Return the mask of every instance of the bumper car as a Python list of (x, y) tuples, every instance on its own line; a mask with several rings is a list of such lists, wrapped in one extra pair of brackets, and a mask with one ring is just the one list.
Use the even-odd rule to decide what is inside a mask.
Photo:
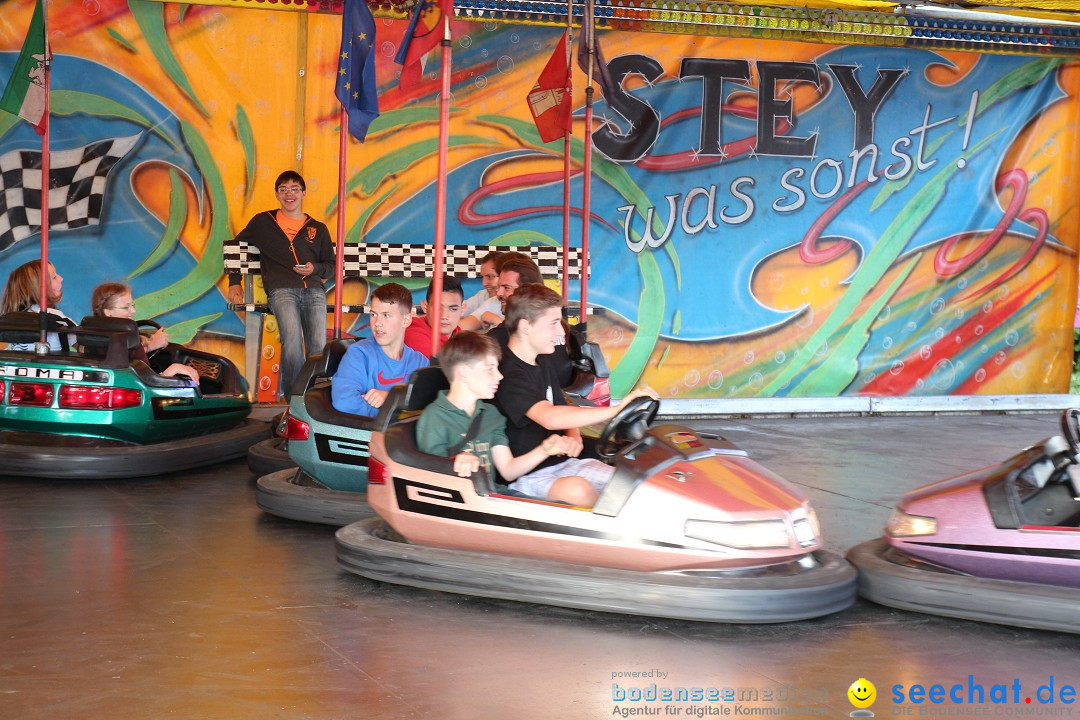
[(249, 448), (247, 456), (247, 461), (249, 469), (255, 476), (261, 476), (290, 468), (295, 469), (296, 465), (289, 456), (288, 449), (288, 441), (284, 436), (285, 424), (284, 420), (285, 412), (275, 416), (270, 422), (271, 436), (262, 440)]
[(610, 371), (598, 344), (585, 341), (585, 326), (572, 326), (567, 334), (567, 351), (570, 358), (571, 370), (568, 384), (562, 388), (569, 402), (577, 405), (610, 406), (610, 388), (609, 383)]
[(1080, 442), (1080, 410), (1067, 410), (1062, 417), (1064, 437), (1056, 436), (1022, 451), (1002, 463), (918, 489), (902, 497), (885, 528), (884, 537), (861, 544), (850, 551), (848, 557), (860, 570), (859, 593), (877, 603), (906, 610), (1015, 626), (1080, 633), (1080, 466), (1077, 459)]
[(289, 406), (279, 422), (277, 431), (293, 466), (263, 475), (256, 483), (256, 498), (258, 506), (268, 513), (289, 519), (341, 526), (374, 514), (366, 502), (368, 444), (375, 420), (337, 411), (332, 405), (331, 390), (332, 377), (353, 340), (333, 340), (327, 344), (322, 354), (314, 356), (307, 362), (293, 388)]
[[(279, 438), (265, 441), (249, 451), (249, 467), (274, 461), (274, 444), (279, 448), (277, 462), (287, 465), (261, 476), (256, 485), (257, 504), (266, 512), (289, 519), (342, 526), (374, 514), (366, 499), (368, 444), (378, 421), (338, 411), (331, 403), (331, 381), (342, 358), (354, 339), (329, 341), (323, 352), (308, 361), (293, 387), (289, 407), (277, 426)], [(598, 346), (584, 341), (580, 334), (573, 333), (569, 347), (574, 371), (564, 391), (573, 403), (606, 405), (610, 402), (607, 365)], [(282, 450), (288, 454), (288, 462), (280, 458)]]
[(420, 453), (415, 446), (414, 416), (447, 385), (440, 372), (424, 368), (413, 375), (409, 385), (393, 389), (370, 443), (368, 501), (379, 515), (342, 528), (336, 534), (338, 564), (345, 570), (375, 580), (443, 591), (585, 609), (714, 622), (765, 623), (801, 620), (840, 611), (855, 600), (856, 572), (843, 558), (823, 551), (816, 516), (798, 489), (759, 465), (725, 439), (674, 425), (649, 426), (660, 404), (645, 397), (623, 408), (601, 433), (598, 449), (616, 466), (615, 474), (591, 509), (521, 495), (479, 473), (466, 479), (452, 473), (452, 459)]
[[(132, 320), (89, 318), (76, 327), (62, 328), (64, 345), (80, 350), (45, 354), (7, 349), (0, 351), (0, 452), (5, 460), (2, 474), (10, 476), (79, 478), (126, 478), (177, 472), (243, 456), (251, 445), (267, 435), (267, 423), (246, 420), (251, 408), (244, 380), (233, 364), (225, 358), (171, 344), (152, 359), (151, 364), (180, 362), (197, 367), (203, 380), (198, 387), (186, 378), (166, 378), (142, 361), (129, 361), (129, 350), (139, 346), (138, 330)], [(0, 343), (32, 343), (38, 339), (38, 314), (14, 313), (0, 317)]]

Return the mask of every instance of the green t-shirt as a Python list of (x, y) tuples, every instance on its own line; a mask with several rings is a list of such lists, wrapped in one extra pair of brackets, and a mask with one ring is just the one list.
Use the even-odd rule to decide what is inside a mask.
[[(417, 447), (421, 452), (441, 456), (449, 456), (451, 448), (459, 444), (472, 423), (473, 418), (447, 400), (447, 390), (439, 391), (438, 398), (423, 411), (417, 423), (416, 431)], [(506, 431), (506, 420), (493, 405), (482, 401), (477, 403), (475, 411), (481, 414), (480, 426), (474, 436), (459, 452), (467, 450), (476, 455), (491, 478), (497, 477), (493, 462), (491, 448), (498, 446), (509, 446)]]

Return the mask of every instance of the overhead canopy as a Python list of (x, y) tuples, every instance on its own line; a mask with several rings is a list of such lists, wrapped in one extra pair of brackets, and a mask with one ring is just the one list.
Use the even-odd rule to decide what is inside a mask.
[[(807, 0), (792, 8), (789, 2), (764, 0), (740, 3), (700, 2), (665, 2), (661, 0), (597, 0), (596, 13), (598, 27), (621, 30), (846, 44), (916, 47), (977, 52), (1068, 55), (1080, 55), (1080, 0), (986, 0), (980, 4), (932, 2), (900, 3), (887, 0)], [(454, 0), (456, 19), (468, 21), (565, 26), (568, 3), (543, 0)], [(192, 0), (197, 4), (318, 13), (341, 13), (342, 0)], [(397, 19), (409, 17), (416, 0), (405, 2), (368, 2), (375, 17)], [(580, 16), (585, 3), (574, 2), (574, 15)]]

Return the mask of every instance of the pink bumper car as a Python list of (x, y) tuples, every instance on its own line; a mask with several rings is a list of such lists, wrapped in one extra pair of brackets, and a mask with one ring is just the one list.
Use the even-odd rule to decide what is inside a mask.
[(675, 425), (651, 425), (659, 404), (646, 398), (623, 409), (601, 433), (600, 448), (617, 470), (593, 508), (576, 507), (525, 496), (482, 475), (464, 479), (452, 473), (452, 460), (417, 451), (412, 418), (447, 385), (439, 369), (424, 369), (387, 399), (395, 406), (371, 437), (367, 500), (379, 515), (347, 526), (337, 532), (337, 559), (343, 569), (374, 580), (451, 592), (586, 609), (715, 622), (766, 623), (806, 619), (841, 611), (854, 601), (856, 573), (843, 558), (823, 550), (816, 514), (798, 489), (761, 466), (724, 438)]

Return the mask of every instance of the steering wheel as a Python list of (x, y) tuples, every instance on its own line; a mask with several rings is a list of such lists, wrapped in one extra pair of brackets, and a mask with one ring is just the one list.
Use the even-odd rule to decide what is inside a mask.
[[(162, 325), (154, 320), (150, 319), (141, 319), (135, 321), (138, 328), (145, 341), (157, 331), (162, 329)], [(151, 356), (155, 356), (162, 351), (166, 349), (167, 345), (147, 353)], [(150, 328), (155, 332), (146, 333), (142, 333), (141, 331), (143, 327)]]
[(651, 423), (656, 418), (660, 402), (644, 395), (635, 399), (620, 409), (604, 428), (597, 442), (597, 452), (601, 457), (612, 458), (622, 446), (630, 442), (636, 442), (645, 436)]
[(1071, 408), (1063, 411), (1061, 417), (1061, 425), (1064, 437), (1071, 445), (1074, 457), (1080, 452), (1080, 408)]

